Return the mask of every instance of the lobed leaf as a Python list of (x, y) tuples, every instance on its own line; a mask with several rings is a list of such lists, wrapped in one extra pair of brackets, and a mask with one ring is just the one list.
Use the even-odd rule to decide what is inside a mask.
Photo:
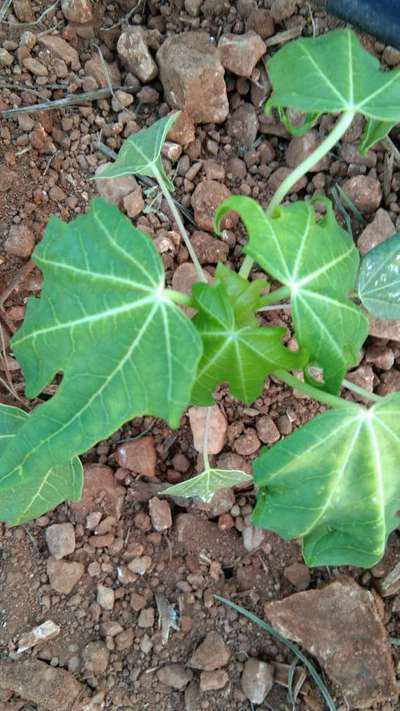
[[(68, 463), (61, 464), (46, 471), (37, 470), (23, 487), (17, 482), (15, 486), (10, 487), (0, 496), (0, 520), (15, 525), (23, 523), (36, 518), (65, 500), (80, 500), (83, 483), (83, 469), (79, 459), (75, 457)], [(24, 424), (28, 422), (31, 416), (17, 408), (0, 404), (0, 441), (2, 448), (18, 437), (18, 433)]]
[(171, 486), (160, 492), (164, 495), (175, 497), (183, 497), (198, 498), (207, 503), (212, 500), (216, 492), (222, 489), (230, 488), (247, 481), (252, 483), (252, 477), (240, 470), (231, 470), (208, 468), (202, 473), (183, 482)]
[(106, 438), (128, 420), (144, 414), (163, 417), (175, 428), (188, 404), (201, 352), (201, 340), (190, 320), (168, 298), (164, 289), (164, 274), (160, 256), (151, 240), (135, 228), (116, 208), (97, 197), (92, 203), (89, 212), (67, 225), (54, 217), (50, 220), (44, 239), (35, 250), (33, 258), (44, 274), (44, 286), (40, 299), (29, 299), (24, 324), (13, 338), (12, 347), (23, 368), (28, 397), (35, 397), (59, 372), (64, 375), (55, 395), (35, 411), (0, 456), (0, 496), (4, 497), (15, 486), (28, 487), (36, 476), (88, 449), (100, 440)]
[[(213, 394), (216, 387), (227, 382), (233, 395), (244, 402), (251, 403), (262, 393), (266, 376), (279, 368), (288, 370), (303, 367), (306, 360), (305, 354), (290, 351), (282, 345), (282, 340), (286, 332), (286, 328), (269, 328), (261, 327), (254, 314), (254, 307), (259, 304), (261, 291), (266, 287), (262, 280), (250, 284), (246, 282), (248, 288), (232, 300), (232, 281), (228, 287), (226, 283), (217, 278), (217, 284), (211, 285), (198, 283), (193, 286), (192, 297), (193, 303), (198, 312), (193, 322), (203, 341), (203, 352), (191, 398), (193, 404), (202, 405), (209, 405), (213, 403)], [(222, 270), (217, 269), (217, 276), (227, 279)]]
[(96, 179), (116, 178), (128, 175), (140, 175), (162, 180), (171, 192), (175, 191), (174, 186), (164, 169), (161, 158), (161, 151), (167, 135), (171, 127), (177, 119), (180, 111), (157, 121), (148, 128), (143, 129), (130, 136), (123, 144), (114, 163), (103, 170), (100, 174), (96, 175)]
[(326, 214), (318, 223), (313, 204), (298, 202), (275, 210), (272, 218), (253, 199), (241, 196), (233, 196), (222, 203), (216, 214), (216, 228), (229, 210), (237, 211), (244, 223), (249, 235), (249, 243), (244, 249), (265, 271), (290, 289), (293, 319), (296, 337), (301, 348), (308, 352), (311, 364), (323, 368), (326, 389), (334, 393), (338, 392), (348, 366), (357, 363), (360, 348), (368, 334), (368, 320), (361, 310), (348, 299), (348, 295), (355, 285), (359, 262), (359, 255), (350, 236), (337, 223), (330, 201), (318, 197), (326, 206)]
[(400, 234), (396, 234), (371, 250), (362, 258), (358, 282), (358, 293), (363, 304), (373, 316), (383, 319), (395, 320), (400, 318)]
[(349, 403), (349, 408), (330, 411), (319, 416), (270, 449), (264, 449), (254, 464), (255, 485), (259, 488), (253, 519), (254, 525), (272, 530), (286, 539), (303, 538), (303, 553), (306, 563), (311, 566), (332, 565), (348, 565), (371, 567), (382, 557), (388, 535), (400, 524), (397, 513), (400, 508), (400, 481), (398, 475), (398, 465), (400, 458), (400, 393), (387, 397), (370, 409)]
[(306, 112), (331, 112), (335, 113), (349, 111), (360, 113), (367, 117), (368, 121), (362, 145), (363, 152), (389, 132), (393, 125), (400, 121), (400, 70), (394, 70), (385, 72), (380, 69), (378, 60), (366, 51), (355, 33), (348, 29), (339, 29), (316, 38), (302, 38), (287, 44), (274, 55), (267, 65), (274, 92), (266, 106), (267, 111), (274, 107), (282, 108), (290, 107)]

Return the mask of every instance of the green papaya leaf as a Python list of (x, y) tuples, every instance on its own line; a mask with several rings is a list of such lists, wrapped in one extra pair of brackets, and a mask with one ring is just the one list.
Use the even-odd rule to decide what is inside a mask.
[[(198, 312), (192, 321), (203, 339), (203, 352), (191, 398), (192, 404), (201, 405), (212, 405), (215, 387), (227, 382), (233, 395), (244, 402), (252, 403), (262, 392), (266, 376), (276, 370), (281, 369), (289, 370), (303, 367), (306, 361), (306, 354), (292, 352), (283, 346), (282, 339), (286, 332), (285, 328), (263, 328), (251, 318), (249, 326), (245, 325), (241, 319), (244, 310), (239, 309), (239, 320), (236, 319), (235, 310), (226, 289), (222, 283), (212, 285), (197, 283), (193, 286), (192, 295), (194, 305)], [(258, 294), (265, 287), (261, 279), (258, 288)], [(240, 296), (241, 303), (247, 302), (244, 294)], [(248, 284), (250, 291), (253, 286)]]
[(55, 395), (33, 413), (0, 457), (0, 497), (17, 482), (26, 487), (32, 477), (87, 450), (97, 442), (109, 436), (124, 423), (134, 417), (146, 414), (166, 419), (172, 427), (178, 426), (182, 414), (188, 404), (201, 352), (201, 340), (190, 320), (170, 301), (164, 288), (164, 274), (161, 259), (151, 240), (134, 227), (116, 208), (99, 197), (92, 202), (89, 212), (67, 225), (55, 217), (50, 220), (44, 238), (35, 250), (33, 258), (44, 274), (44, 287), (40, 298), (29, 299), (24, 324), (12, 340), (12, 347), (23, 369), (28, 397), (35, 397), (59, 372), (64, 375)]
[(96, 175), (96, 180), (121, 177), (128, 175), (140, 175), (162, 180), (170, 191), (174, 192), (174, 186), (164, 169), (161, 158), (161, 151), (167, 135), (170, 129), (177, 119), (180, 111), (157, 121), (148, 128), (143, 129), (132, 135), (124, 142), (114, 163), (103, 170), (100, 174)]
[(222, 489), (230, 488), (247, 481), (252, 483), (252, 477), (240, 470), (229, 470), (209, 468), (200, 474), (186, 481), (171, 486), (161, 492), (164, 495), (175, 497), (183, 497), (198, 498), (205, 502), (209, 503), (213, 498), (216, 492)]
[(325, 388), (332, 393), (338, 392), (348, 366), (356, 364), (361, 346), (368, 334), (368, 321), (361, 309), (348, 300), (348, 294), (354, 289), (359, 265), (359, 255), (350, 236), (337, 223), (330, 201), (325, 198), (316, 198), (326, 206), (326, 215), (318, 223), (313, 204), (298, 202), (275, 210), (272, 218), (253, 199), (242, 196), (234, 196), (221, 203), (216, 214), (216, 228), (218, 229), (225, 214), (231, 210), (236, 211), (244, 222), (249, 236), (249, 242), (244, 249), (266, 272), (290, 289), (293, 321), (297, 340), (301, 348), (309, 353), (310, 363), (323, 369)]
[[(384, 136), (396, 122), (400, 122), (400, 70), (384, 72), (380, 69), (378, 60), (366, 51), (355, 33), (348, 29), (340, 29), (314, 38), (302, 38), (284, 45), (272, 58), (267, 65), (274, 92), (266, 105), (267, 113), (274, 107), (283, 108), (290, 107), (306, 112), (330, 112), (337, 113), (347, 111), (360, 113), (373, 120), (386, 123)], [(363, 149), (367, 151), (372, 139), (364, 137)], [(371, 125), (367, 132), (371, 132)]]
[[(26, 483), (16, 479), (13, 486), (7, 488), (5, 492), (1, 492), (1, 477), (0, 480), (0, 520), (15, 525), (23, 523), (36, 518), (65, 500), (72, 500), (76, 501), (80, 499), (83, 483), (83, 469), (79, 459), (75, 457), (68, 463), (60, 464), (46, 471), (36, 470)], [(28, 414), (17, 408), (0, 404), (0, 442), (3, 447), (18, 437), (18, 433), (21, 428), (30, 418)]]
[(376, 143), (384, 138), (388, 135), (397, 122), (389, 121), (389, 122), (372, 119), (369, 119), (365, 127), (359, 149), (361, 154), (365, 155), (369, 149), (375, 145)]
[(254, 464), (254, 478), (258, 489), (257, 503), (253, 516), (254, 526), (270, 529), (286, 539), (299, 538), (303, 539), (303, 553), (306, 563), (311, 566), (334, 565), (349, 565), (370, 567), (377, 563), (383, 555), (388, 535), (399, 525), (400, 495), (400, 480), (398, 474), (400, 455), (400, 393), (386, 397), (370, 409), (350, 403), (348, 408), (329, 411), (317, 417), (271, 448), (263, 450)]
[(358, 283), (358, 291), (360, 299), (369, 312), (374, 316), (381, 319), (392, 320), (400, 319), (400, 234), (396, 234), (371, 250), (362, 258)]

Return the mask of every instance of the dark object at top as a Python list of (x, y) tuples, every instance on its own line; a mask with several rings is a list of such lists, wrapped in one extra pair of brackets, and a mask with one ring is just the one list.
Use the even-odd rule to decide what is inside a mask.
[(356, 26), (375, 37), (379, 40), (400, 50), (400, 0), (326, 0), (325, 4), (328, 12)]

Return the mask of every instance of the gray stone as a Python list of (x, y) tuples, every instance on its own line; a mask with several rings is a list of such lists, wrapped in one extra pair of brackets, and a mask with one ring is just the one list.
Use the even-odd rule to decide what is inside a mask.
[(209, 632), (201, 644), (196, 649), (191, 658), (189, 663), (192, 668), (201, 670), (202, 671), (213, 671), (227, 665), (231, 655), (230, 651), (220, 634), (214, 631), (213, 632)]
[(378, 209), (374, 218), (363, 231), (360, 236), (357, 243), (361, 255), (363, 255), (393, 235), (396, 231), (395, 227), (388, 212), (381, 208)]
[(191, 681), (193, 677), (193, 672), (185, 668), (183, 664), (177, 663), (169, 664), (157, 670), (157, 677), (160, 682), (169, 687), (182, 691)]
[(248, 699), (254, 704), (261, 704), (273, 686), (273, 666), (255, 658), (249, 658), (245, 663), (241, 679), (241, 686), (242, 690)]
[(258, 130), (258, 120), (255, 108), (251, 103), (244, 103), (235, 110), (229, 118), (227, 122), (227, 133), (240, 148), (249, 149), (254, 143), (256, 139)]
[(137, 189), (138, 184), (134, 177), (129, 175), (116, 178), (109, 178), (101, 179), (101, 173), (112, 163), (105, 163), (97, 168), (95, 176), (97, 189), (100, 195), (110, 202), (118, 206), (124, 198)]
[(144, 31), (141, 27), (134, 26), (122, 32), (118, 40), (117, 47), (118, 54), (126, 68), (142, 82), (146, 83), (153, 80), (158, 74), (158, 68), (149, 50), (146, 40), (146, 35)]
[(73, 525), (70, 523), (64, 523), (62, 524), (54, 524), (48, 527), (45, 534), (48, 548), (51, 555), (52, 555), (57, 561), (74, 552), (75, 548), (75, 531)]

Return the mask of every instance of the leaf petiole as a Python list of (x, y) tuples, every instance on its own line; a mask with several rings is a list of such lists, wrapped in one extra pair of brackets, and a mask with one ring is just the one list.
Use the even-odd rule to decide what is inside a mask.
[(352, 402), (341, 398), (312, 386), (287, 372), (283, 370), (274, 371), (274, 376), (294, 389), (299, 390), (303, 392), (315, 400), (319, 402), (335, 409), (354, 409), (359, 411), (359, 406)]
[(274, 304), (278, 304), (281, 301), (289, 298), (291, 293), (290, 288), (286, 286), (283, 286), (271, 292), (264, 296), (260, 300), (260, 308)]
[(343, 387), (363, 397), (368, 400), (375, 402), (379, 402), (383, 400), (383, 397), (376, 394), (372, 393), (350, 381), (345, 379), (342, 384)]
[(193, 306), (193, 304), (191, 296), (182, 292), (170, 288), (164, 289), (164, 293), (167, 297), (171, 301), (177, 304), (188, 306)]
[(190, 256), (191, 259), (195, 267), (200, 280), (207, 283), (207, 279), (201, 266), (195, 251), (191, 243), (190, 238), (187, 232), (180, 214), (176, 206), (169, 190), (164, 181), (162, 176), (155, 166), (153, 166), (153, 175), (159, 185), (165, 199), (175, 220)]

